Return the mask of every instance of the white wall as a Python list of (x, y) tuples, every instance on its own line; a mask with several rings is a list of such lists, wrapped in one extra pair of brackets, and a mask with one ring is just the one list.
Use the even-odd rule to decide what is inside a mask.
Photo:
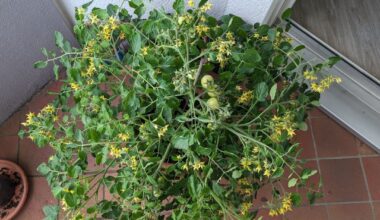
[[(261, 22), (263, 21), (272, 3), (280, 0), (208, 0), (213, 4), (213, 8), (210, 13), (211, 14), (217, 17), (227, 14), (231, 13), (240, 16), (245, 20), (250, 23)], [(60, 6), (62, 10), (67, 16), (69, 21), (72, 23), (74, 22), (74, 8), (79, 6), (84, 3), (88, 2), (88, 0), (56, 0)], [(148, 5), (148, 11), (153, 7), (159, 8), (162, 7), (169, 12), (172, 6), (173, 0), (152, 0)], [(95, 0), (92, 6), (101, 7), (106, 7), (110, 3), (119, 5), (123, 1), (119, 0)]]
[(52, 1), (44, 0), (0, 0), (0, 124), (23, 104), (42, 86), (53, 76), (52, 69), (47, 69), (39, 70), (33, 68), (33, 63), (38, 60), (43, 58), (40, 48), (45, 47), (50, 49), (55, 48), (54, 43), (54, 31), (57, 30), (62, 32), (65, 37), (73, 40), (72, 34), (64, 23), (61, 17)]

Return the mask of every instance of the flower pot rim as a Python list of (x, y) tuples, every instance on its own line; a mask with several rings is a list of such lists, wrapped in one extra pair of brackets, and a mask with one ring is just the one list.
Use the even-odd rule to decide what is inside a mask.
[(20, 175), (23, 187), (23, 192), (20, 200), (16, 207), (4, 218), (4, 220), (13, 219), (20, 211), (24, 205), (26, 201), (29, 188), (27, 176), (26, 175), (22, 168), (17, 164), (13, 162), (6, 160), (1, 160), (0, 158), (0, 168), (7, 168), (18, 173)]

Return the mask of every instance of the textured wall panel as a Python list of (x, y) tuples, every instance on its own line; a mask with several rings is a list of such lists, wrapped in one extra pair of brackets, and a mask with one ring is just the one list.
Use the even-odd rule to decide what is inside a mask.
[(36, 60), (44, 58), (39, 49), (43, 47), (50, 48), (54, 48), (54, 30), (62, 31), (65, 37), (73, 39), (71, 33), (65, 25), (61, 16), (52, 2), (45, 0), (16, 0), (0, 0), (0, 124), (30, 98), (33, 94), (53, 76), (51, 68), (40, 70), (33, 69), (33, 64)]

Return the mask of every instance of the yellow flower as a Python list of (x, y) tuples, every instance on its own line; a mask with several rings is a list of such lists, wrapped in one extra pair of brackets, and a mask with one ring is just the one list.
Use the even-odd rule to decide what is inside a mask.
[(247, 91), (243, 92), (243, 93), (238, 99), (238, 103), (241, 104), (249, 104), (253, 97), (253, 91), (249, 90), (251, 91)]
[(245, 203), (242, 203), (241, 207), (240, 212), (242, 215), (246, 215), (249, 211), (251, 207), (252, 209), (252, 203), (250, 202), (244, 202)]
[(111, 35), (112, 31), (111, 26), (109, 24), (105, 24), (102, 28), (102, 32), (101, 30), (100, 35), (103, 39), (107, 40), (107, 41), (111, 39)]
[(204, 25), (197, 25), (196, 27), (195, 25), (195, 30), (198, 35), (201, 36), (204, 34), (202, 33), (207, 33), (209, 31), (209, 27)]
[(226, 33), (226, 38), (231, 41), (235, 40), (234, 39), (233, 33), (229, 31)]
[(113, 145), (112, 144), (110, 151), (110, 155), (115, 158), (120, 158), (122, 153), (122, 150), (121, 149), (116, 147)]
[(180, 169), (188, 171), (189, 169), (188, 163), (187, 165), (186, 163), (180, 167), (182, 168)]
[(121, 32), (119, 36), (120, 41), (121, 40), (124, 40), (125, 38), (126, 37), (124, 32)]
[(132, 156), (130, 159), (130, 165), (132, 170), (137, 170), (138, 162), (136, 158), (136, 156)]
[(49, 105), (45, 106), (41, 111), (41, 112), (50, 114), (53, 113), (54, 113), (55, 109), (50, 103)]
[(260, 39), (263, 41), (268, 41), (269, 39), (269, 37), (268, 36), (264, 36)]
[(212, 8), (212, 4), (208, 2), (204, 4), (204, 5), (200, 7), (200, 11), (202, 12), (206, 12)]
[(251, 151), (255, 154), (259, 153), (260, 150), (258, 146), (254, 146), (253, 150)]
[(160, 138), (164, 136), (168, 129), (168, 126), (170, 125), (165, 125), (165, 126), (159, 129), (158, 133), (158, 137)]
[(251, 167), (250, 167), (252, 164), (252, 162), (249, 158), (243, 157), (240, 162), (240, 163), (244, 169), (245, 169), (249, 171), (251, 170)]
[(78, 91), (80, 88), (79, 84), (78, 84), (74, 82), (72, 83), (70, 83), (70, 87), (75, 91)]
[(28, 138), (32, 141), (34, 141), (35, 138), (33, 137), (35, 136), (29, 135)]
[(113, 30), (117, 29), (118, 25), (117, 27), (117, 19), (113, 16), (111, 16), (108, 21), (108, 22), (110, 25), (111, 30)]
[(275, 207), (271, 208), (269, 214), (269, 215), (273, 217), (274, 216), (283, 215), (287, 212), (292, 210), (292, 207), (291, 194), (288, 194), (284, 196), (280, 204), (275, 205), (273, 206), (277, 206), (277, 208)]
[(256, 39), (260, 38), (260, 34), (258, 33), (254, 33), (253, 37)]
[(82, 76), (92, 77), (94, 74), (96, 70), (95, 68), (95, 64), (93, 60), (94, 59), (90, 59), (90, 63), (86, 71), (87, 72), (82, 73)]
[(204, 169), (203, 168), (205, 167), (204, 162), (198, 161), (196, 161), (192, 166), (194, 170)]
[(274, 217), (274, 216), (278, 216), (279, 215), (276, 210), (272, 209), (269, 211), (269, 216)]
[(131, 200), (135, 203), (140, 203), (141, 201), (142, 200), (138, 197), (135, 197)]
[(144, 47), (140, 50), (143, 52), (141, 52), (143, 56), (149, 55), (148, 54), (148, 47)]
[(77, 10), (77, 14), (80, 15), (84, 15), (85, 13), (85, 9), (82, 7), (80, 7), (75, 10)]
[(258, 173), (262, 171), (262, 169), (261, 165), (257, 165), (254, 170), (254, 171)]
[(96, 15), (92, 14), (90, 14), (89, 19), (90, 19), (90, 23), (93, 24), (98, 24), (99, 20), (99, 19)]
[(27, 115), (27, 120), (25, 122), (21, 123), (23, 126), (28, 126), (33, 124), (33, 119), (35, 118), (35, 114), (33, 112), (29, 112)]
[(327, 89), (334, 83), (339, 83), (341, 82), (341, 78), (332, 76), (327, 76), (318, 83), (320, 84), (313, 82), (315, 83), (311, 83), (311, 90), (316, 92), (321, 93), (325, 91)]
[(194, 7), (195, 5), (194, 0), (189, 0), (188, 3), (189, 8), (190, 7)]
[(307, 70), (303, 72), (303, 75), (305, 79), (312, 81), (317, 80), (317, 76), (315, 75), (314, 71), (309, 71)]
[(130, 137), (129, 134), (124, 133), (120, 133), (119, 135), (118, 133), (118, 138), (123, 141), (124, 141), (124, 142), (129, 140)]
[(264, 176), (270, 177), (271, 175), (271, 174), (270, 170), (266, 169), (264, 172)]

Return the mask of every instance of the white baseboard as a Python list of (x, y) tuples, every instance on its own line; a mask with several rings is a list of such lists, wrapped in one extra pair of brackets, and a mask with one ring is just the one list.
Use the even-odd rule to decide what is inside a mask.
[(332, 56), (340, 55), (344, 60), (339, 62), (328, 72), (342, 78), (342, 83), (334, 85), (321, 96), (321, 106), (327, 113), (339, 121), (343, 125), (361, 138), (365, 142), (380, 152), (380, 85), (378, 81), (362, 69), (330, 47), (328, 46), (315, 36), (294, 22), (293, 27), (288, 34), (294, 39), (296, 44), (301, 44), (305, 45), (304, 55), (305, 59), (315, 62), (320, 62)]

